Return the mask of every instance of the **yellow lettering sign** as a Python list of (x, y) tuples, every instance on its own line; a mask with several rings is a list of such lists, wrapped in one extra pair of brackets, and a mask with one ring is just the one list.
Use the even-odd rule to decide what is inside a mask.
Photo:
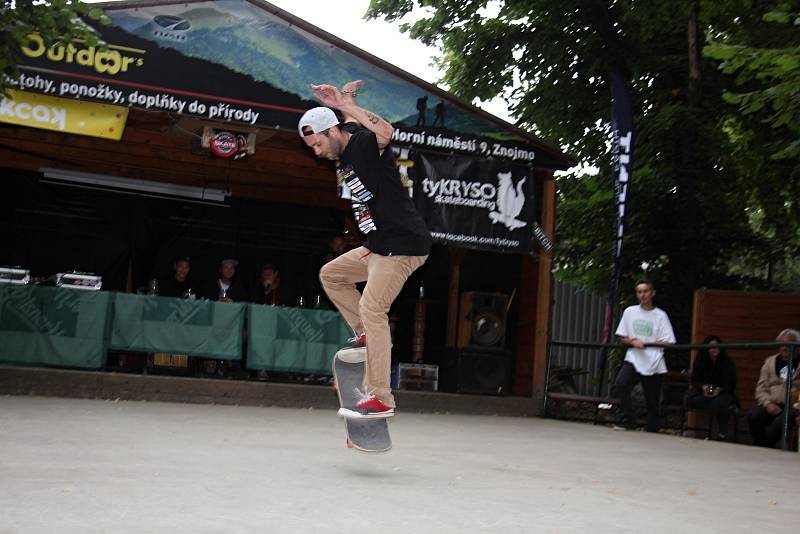
[(40, 34), (30, 33), (20, 47), (23, 55), (30, 58), (39, 58), (43, 56), (50, 61), (57, 63), (75, 64), (92, 69), (101, 74), (115, 75), (121, 72), (128, 72), (131, 66), (140, 67), (144, 65), (144, 50), (136, 49), (109, 44), (106, 50), (98, 49), (93, 46), (85, 46), (80, 42), (69, 43), (65, 46), (60, 44), (47, 48)]
[(129, 109), (125, 107), (54, 97), (21, 91), (10, 91), (11, 98), (0, 96), (0, 122), (37, 128), (117, 140), (122, 137)]

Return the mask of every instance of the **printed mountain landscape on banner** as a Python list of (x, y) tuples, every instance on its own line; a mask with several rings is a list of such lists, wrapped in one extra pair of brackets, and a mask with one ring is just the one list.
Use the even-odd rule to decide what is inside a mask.
[[(435, 106), (442, 100), (419, 87), (293, 25), (246, 0), (218, 0), (214, 1), (132, 8), (108, 9), (114, 26), (164, 47), (175, 49), (184, 55), (223, 65), (230, 69), (306, 99), (311, 96), (310, 83), (331, 83), (337, 86), (354, 79), (363, 79), (365, 84), (358, 101), (366, 108), (373, 110), (394, 123), (415, 124), (418, 116), (417, 99), (427, 95), (427, 127), (433, 123)], [(445, 125), (449, 130), (492, 136), (502, 132), (496, 125), (445, 101)]]

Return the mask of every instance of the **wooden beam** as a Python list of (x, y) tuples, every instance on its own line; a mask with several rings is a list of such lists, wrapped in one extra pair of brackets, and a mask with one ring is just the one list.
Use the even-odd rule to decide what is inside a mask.
[(450, 348), (456, 347), (457, 343), (458, 325), (458, 314), (460, 291), (460, 269), (464, 259), (466, 251), (465, 249), (453, 247), (448, 247), (448, 255), (450, 267), (450, 273), (448, 291), (448, 310), (447, 325), (446, 346)]
[[(552, 253), (545, 253), (541, 248), (538, 260), (535, 332), (533, 359), (532, 396), (539, 401), (543, 399), (547, 365), (547, 356), (550, 340), (552, 289)], [(543, 176), (542, 205), (541, 227), (550, 239), (554, 239), (556, 203), (556, 185), (552, 173), (548, 176)]]

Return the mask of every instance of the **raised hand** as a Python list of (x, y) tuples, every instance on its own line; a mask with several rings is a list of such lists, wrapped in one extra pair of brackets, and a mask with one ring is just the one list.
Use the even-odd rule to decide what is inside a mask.
[(342, 94), (339, 89), (334, 86), (327, 84), (321, 84), (319, 85), (310, 85), (311, 89), (315, 91), (314, 96), (325, 105), (332, 108), (339, 108), (345, 101)]
[(343, 85), (342, 89), (340, 90), (334, 86), (327, 84), (312, 85), (310, 86), (315, 92), (315, 97), (328, 107), (339, 108), (343, 105), (353, 103), (358, 89), (364, 86), (363, 80), (354, 80)]
[(355, 80), (345, 83), (341, 90), (332, 85), (326, 84), (310, 85), (315, 97), (326, 106), (340, 111), (344, 117), (344, 122), (354, 122), (358, 123), (375, 134), (378, 142), (379, 154), (382, 154), (384, 148), (390, 143), (394, 130), (388, 122), (376, 114), (362, 108), (355, 100), (357, 90), (365, 85), (363, 80)]
[(352, 102), (355, 97), (356, 97), (358, 89), (364, 86), (363, 80), (354, 80), (343, 85), (341, 92), (344, 99), (348, 99)]

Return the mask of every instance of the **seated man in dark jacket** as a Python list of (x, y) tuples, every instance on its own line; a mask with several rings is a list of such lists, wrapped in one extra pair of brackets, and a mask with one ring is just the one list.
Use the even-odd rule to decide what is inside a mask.
[(173, 265), (173, 276), (160, 282), (159, 295), (163, 296), (194, 299), (197, 295), (197, 290), (190, 277), (191, 262), (189, 257), (179, 257)]
[[(242, 303), (249, 302), (249, 295), (236, 276), (238, 261), (234, 259), (224, 259), (220, 262), (218, 270), (219, 276), (215, 281), (206, 287), (203, 296), (210, 300), (229, 303), (236, 302)], [(242, 364), (237, 361), (222, 360), (218, 361), (212, 360), (204, 360), (204, 370), (206, 374), (212, 375), (225, 376), (231, 371), (241, 370)]]
[(252, 300), (254, 303), (278, 306), (292, 305), (283, 285), (282, 286), (280, 272), (274, 265), (267, 263), (262, 268), (258, 279), (252, 293)]
[[(702, 351), (694, 361), (691, 376), (691, 388), (687, 394), (686, 407), (702, 408), (711, 411), (718, 420), (718, 439), (723, 440), (727, 439), (730, 408), (735, 401), (736, 371), (734, 362), (728, 357), (725, 349), (713, 347)], [(718, 336), (708, 336), (702, 344), (717, 344), (722, 342)]]

